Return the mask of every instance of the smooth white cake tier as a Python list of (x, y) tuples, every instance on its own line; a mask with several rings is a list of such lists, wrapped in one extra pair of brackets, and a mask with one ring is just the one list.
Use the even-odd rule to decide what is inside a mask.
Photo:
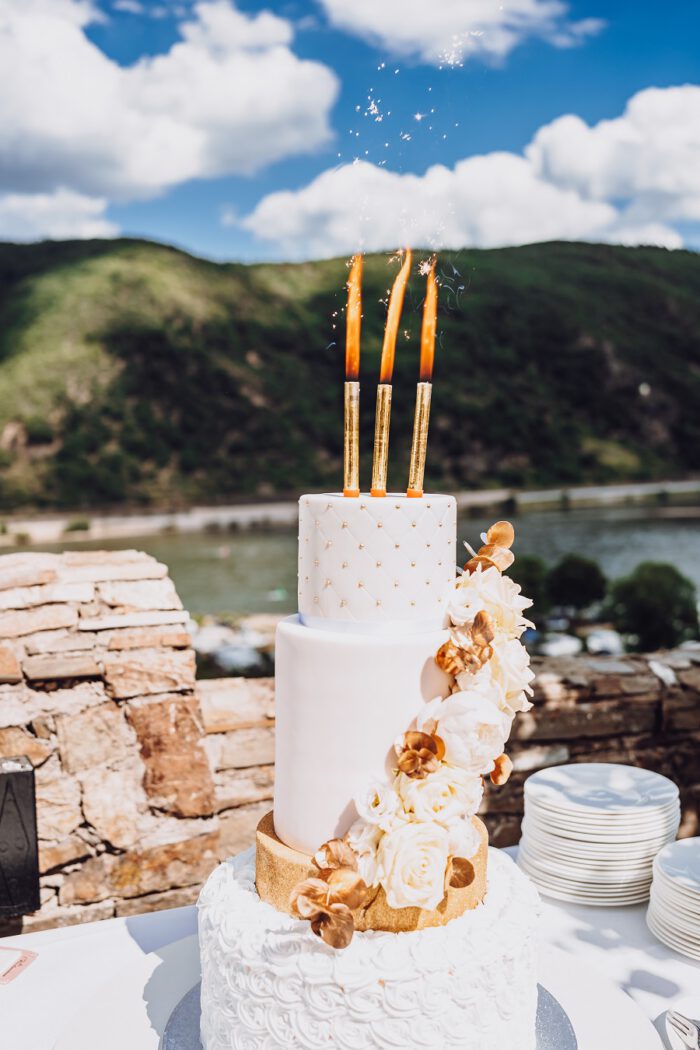
[(357, 816), (353, 800), (373, 782), (387, 780), (395, 759), (392, 744), (408, 728), (425, 702), (450, 692), (450, 680), (436, 665), (434, 655), (448, 634), (441, 630), (401, 636), (372, 636), (315, 629), (302, 625), (298, 617), (289, 617), (278, 625), (276, 640), (276, 721), (274, 818), (276, 834), (290, 847), (311, 854), (325, 841), (344, 834)]
[(299, 611), (303, 622), (311, 626), (335, 628), (339, 623), (356, 630), (400, 630), (410, 623), (418, 630), (442, 627), (445, 623), (446, 594), (455, 577), (456, 556), (456, 503), (454, 497), (430, 494), (416, 499), (390, 494), (381, 499), (362, 494), (359, 498), (346, 498), (339, 494), (303, 495), (299, 502)]
[(484, 904), (443, 926), (405, 933), (357, 932), (348, 948), (337, 952), (312, 934), (308, 923), (294, 919), (260, 900), (255, 889), (254, 850), (220, 864), (205, 884), (197, 904), (201, 961), (201, 1034), (203, 1050), (275, 1050), (281, 1048), (352, 1050), (420, 1047), (424, 1050), (452, 1047), (462, 1050), (534, 1050), (537, 995), (535, 937), (538, 908), (537, 891), (505, 853), (489, 850), (489, 889)]

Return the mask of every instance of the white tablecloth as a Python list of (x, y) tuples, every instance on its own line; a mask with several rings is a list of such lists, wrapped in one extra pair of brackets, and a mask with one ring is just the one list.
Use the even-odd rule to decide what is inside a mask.
[[(0, 1050), (50, 1050), (72, 1017), (111, 976), (130, 966), (140, 953), (147, 953), (196, 931), (195, 908), (183, 908), (125, 919), (116, 919), (0, 940), (0, 947), (19, 946), (37, 952), (37, 959), (13, 982), (0, 988)], [(543, 898), (542, 939), (585, 963), (629, 994), (653, 1022), (672, 1004), (692, 994), (700, 998), (700, 965), (664, 947), (649, 932), (644, 922), (645, 906), (616, 909), (592, 908), (557, 903)], [(617, 1046), (608, 1050), (635, 1050)]]

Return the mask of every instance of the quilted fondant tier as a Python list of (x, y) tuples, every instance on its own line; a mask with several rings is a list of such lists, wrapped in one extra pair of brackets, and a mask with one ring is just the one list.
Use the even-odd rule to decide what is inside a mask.
[(416, 499), (394, 494), (379, 499), (364, 494), (357, 498), (347, 498), (339, 494), (302, 495), (299, 505), (299, 611), (303, 624), (333, 628), (342, 623), (347, 629), (370, 630), (412, 627), (418, 631), (442, 627), (446, 616), (446, 595), (455, 578), (456, 554), (456, 502), (452, 496), (428, 495)]
[(203, 1050), (277, 1050), (294, 1047), (300, 1050), (362, 1050), (412, 1047), (469, 1050), (534, 1050), (537, 993), (534, 933), (538, 908), (536, 891), (511, 860), (498, 850), (489, 850), (489, 888), (483, 904), (442, 926), (401, 933), (375, 932), (356, 933), (347, 949), (336, 951), (314, 936), (307, 922), (297, 920), (261, 901), (255, 888), (254, 850), (219, 865), (201, 892), (198, 909), (202, 976), (201, 1000), (202, 1014), (201, 1033)]

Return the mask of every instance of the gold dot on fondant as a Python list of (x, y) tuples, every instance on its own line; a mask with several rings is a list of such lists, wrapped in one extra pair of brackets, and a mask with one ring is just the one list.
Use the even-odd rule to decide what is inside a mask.
[(438, 603), (442, 603), (443, 600), (442, 597), (438, 597)]
[(342, 530), (343, 529), (347, 529), (348, 527), (348, 523), (347, 521), (343, 521), (341, 525)]
[(331, 586), (332, 585), (332, 581), (330, 579), (326, 579), (324, 583), (324, 587), (327, 588)]
[(326, 509), (327, 511), (332, 509), (332, 506), (329, 502), (326, 506)]
[(432, 505), (430, 504), (426, 504), (427, 509), (431, 509)]
[(327, 540), (325, 544), (326, 549), (330, 548), (332, 546), (332, 542), (331, 540)]
[(411, 524), (412, 529), (417, 527), (417, 524), (414, 520)]
[(365, 545), (362, 543), (361, 542), (358, 546), (358, 549), (361, 550), (365, 549)]
[(317, 518), (315, 521), (315, 526), (316, 528), (320, 528), (320, 522)]
[(379, 599), (377, 599), (375, 603), (376, 607), (381, 607), (382, 603), (383, 602)]
[(364, 584), (362, 581), (358, 581), (357, 585), (358, 589), (362, 589), (364, 588)]
[(394, 588), (398, 588), (400, 585), (398, 581), (394, 581), (394, 585), (393, 583)]
[(382, 563), (381, 561), (377, 561), (376, 563), (376, 567), (378, 568), (382, 567)]
[(400, 504), (396, 504), (395, 507), (395, 509), (399, 510), (401, 509), (401, 505)]
[(426, 543), (426, 548), (429, 549), (431, 548), (431, 543), (429, 542)]
[(427, 586), (431, 585), (430, 584), (430, 580), (427, 580), (425, 581)]
[(314, 565), (315, 567), (319, 567), (320, 561), (319, 563), (319, 559), (314, 559)]
[(309, 543), (309, 537), (307, 537), (309, 536), (305, 537), (305, 543)]
[(315, 595), (313, 600), (315, 604), (319, 604), (319, 597)]
[(360, 509), (362, 510), (366, 510), (366, 504), (362, 503), (364, 504), (360, 504)]
[(382, 528), (383, 526), (383, 522), (381, 521), (377, 521), (377, 528)]
[(341, 568), (345, 569), (348, 568), (348, 563), (347, 561), (343, 561), (341, 564)]
[(399, 543), (395, 543), (395, 549), (400, 549), (400, 545)]
[(307, 574), (304, 578), (305, 583), (306, 582), (309, 582), (309, 577)]
[(411, 564), (411, 567), (416, 567), (416, 563), (417, 562), (413, 561), (409, 564)]
[(415, 601), (411, 601), (410, 604), (410, 606), (415, 607), (416, 603)]
[(438, 561), (438, 566), (442, 566), (442, 561)]
[(443, 527), (443, 523), (441, 520), (438, 524), (438, 527), (441, 528)]
[(345, 599), (341, 599), (340, 603), (340, 607), (345, 607), (347, 606), (347, 602)]

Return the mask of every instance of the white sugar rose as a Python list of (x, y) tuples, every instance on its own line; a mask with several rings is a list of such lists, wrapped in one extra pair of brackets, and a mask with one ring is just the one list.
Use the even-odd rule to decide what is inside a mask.
[(532, 601), (521, 594), (521, 588), (509, 577), (502, 574), (494, 566), (483, 570), (480, 565), (475, 572), (458, 578), (451, 596), (448, 611), (452, 624), (457, 628), (472, 623), (477, 614), (482, 611), (488, 613), (496, 628), (497, 634), (509, 638), (519, 638), (528, 626), (534, 626), (521, 613), (532, 605)]
[(448, 846), (450, 856), (471, 859), (477, 851), (481, 843), (481, 838), (469, 817), (452, 824), (448, 830), (449, 837)]
[(483, 786), (481, 778), (457, 767), (442, 764), (436, 771), (421, 779), (409, 777), (401, 772), (396, 779), (397, 790), (402, 800), (405, 811), (416, 821), (435, 822), (447, 827), (465, 816), (475, 814), (480, 805), (483, 792)]
[(435, 726), (434, 731), (445, 743), (445, 761), (451, 765), (457, 766), (474, 775), (489, 773), (494, 767), (494, 759), (502, 753), (510, 731), (512, 719), (498, 706), (498, 693), (490, 699), (488, 692), (471, 690), (453, 693), (437, 706), (433, 700), (421, 714), (421, 719), (427, 719)]
[(531, 681), (536, 677), (530, 667), (529, 653), (519, 641), (512, 639), (507, 641), (500, 641), (493, 645), (493, 654), (490, 661), (491, 678), (502, 694), (502, 700), (508, 712), (514, 714), (529, 710), (532, 706), (525, 694), (532, 695)]
[(408, 818), (403, 809), (402, 802), (396, 791), (394, 784), (382, 783), (377, 783), (370, 786), (366, 792), (355, 799), (355, 805), (359, 816), (369, 823), (378, 827), (385, 832), (391, 831), (401, 824), (406, 822)]
[(435, 909), (444, 897), (444, 882), (449, 850), (449, 839), (447, 830), (438, 824), (411, 822), (384, 836), (380, 842), (378, 854), (379, 875), (389, 906), (393, 908), (416, 907), (427, 909)]
[(368, 886), (376, 885), (378, 881), (377, 870), (377, 856), (378, 846), (383, 834), (382, 830), (376, 825), (370, 824), (361, 818), (354, 822), (346, 834), (346, 841), (357, 856), (359, 873)]

